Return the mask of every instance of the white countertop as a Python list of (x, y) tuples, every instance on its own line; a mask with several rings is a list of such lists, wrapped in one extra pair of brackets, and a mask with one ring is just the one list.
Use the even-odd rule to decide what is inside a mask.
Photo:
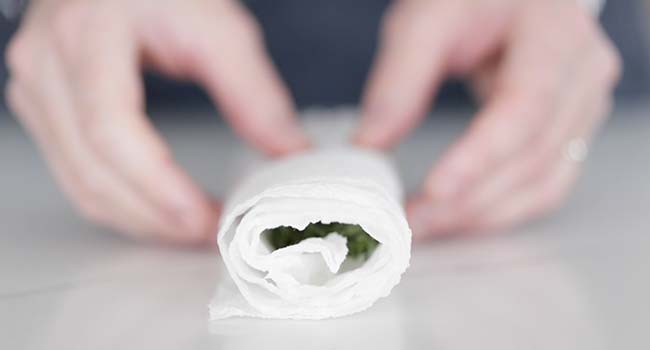
[[(594, 147), (584, 175), (564, 209), (547, 219), (504, 235), (476, 239), (448, 240), (415, 247), (411, 266), (392, 294), (369, 310), (355, 316), (325, 321), (278, 321), (237, 319), (216, 324), (207, 323), (207, 305), (218, 279), (220, 261), (216, 251), (180, 250), (169, 247), (134, 243), (80, 221), (55, 187), (35, 149), (16, 125), (5, 120), (0, 126), (0, 349), (276, 349), (375, 349), (644, 349), (650, 347), (650, 161), (650, 104), (630, 104), (620, 107)], [(165, 122), (161, 126), (179, 159), (203, 185), (217, 193), (224, 193), (230, 163), (241, 149), (239, 142), (220, 124), (211, 120), (207, 113), (183, 111), (175, 115), (198, 114), (185, 124)], [(396, 152), (404, 179), (411, 189), (424, 174), (428, 162), (462, 129), (462, 118), (433, 118)]]

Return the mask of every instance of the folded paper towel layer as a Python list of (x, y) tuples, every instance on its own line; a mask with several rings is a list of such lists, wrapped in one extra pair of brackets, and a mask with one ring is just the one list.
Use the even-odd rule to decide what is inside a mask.
[[(226, 204), (218, 236), (218, 245), (227, 271), (210, 306), (211, 320), (236, 316), (246, 316), (272, 318), (317, 319), (342, 316), (360, 311), (372, 305), (376, 300), (389, 294), (409, 264), (411, 236), (401, 204), (402, 191), (394, 169), (384, 156), (375, 152), (346, 147), (336, 147), (304, 154), (269, 163), (242, 181)], [(314, 222), (356, 224), (380, 243), (367, 261), (346, 257), (348, 251), (345, 237), (334, 232), (323, 238), (309, 238), (294, 245), (274, 250), (266, 240), (266, 230), (281, 226), (289, 226), (302, 230), (309, 224)]]

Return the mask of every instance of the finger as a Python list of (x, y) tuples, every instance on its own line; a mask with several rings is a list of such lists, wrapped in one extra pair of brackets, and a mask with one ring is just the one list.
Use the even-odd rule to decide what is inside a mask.
[(400, 1), (392, 8), (384, 22), (380, 48), (365, 89), (362, 104), (362, 118), (355, 137), (355, 142), (368, 147), (388, 147), (396, 142), (416, 125), (424, 116), (431, 100), (440, 83), (445, 77), (449, 56), (464, 23), (462, 19), (463, 9), (459, 2), (444, 2), (445, 6), (431, 5), (444, 3), (442, 2)]
[[(512, 201), (512, 197), (529, 190), (530, 186), (537, 186), (541, 181), (564, 155), (565, 149), (569, 140), (577, 138), (590, 142), (609, 110), (611, 97), (608, 97), (608, 90), (604, 87), (599, 91), (594, 89), (599, 79), (599, 74), (594, 74), (595, 68), (602, 69), (600, 64), (587, 64), (598, 60), (584, 60), (587, 68), (583, 70), (585, 79), (578, 79), (578, 84), (569, 89), (571, 97), (559, 113), (557, 125), (548, 133), (528, 150), (516, 156), (514, 160), (506, 164), (479, 184), (472, 192), (455, 202), (436, 202), (427, 197), (415, 198), (408, 205), (409, 221), (415, 228), (414, 233), (416, 239), (438, 236), (452, 233), (474, 230), (494, 230), (507, 227), (505, 219), (511, 219), (511, 226), (541, 213), (537, 211), (502, 209), (503, 204)], [(514, 214), (528, 215), (521, 218), (512, 219)]]
[(138, 64), (138, 53), (129, 28), (125, 23), (103, 23), (99, 20), (88, 24), (93, 36), (83, 36), (74, 44), (62, 50), (66, 63), (69, 86), (78, 120), (74, 125), (82, 127), (79, 133), (90, 151), (127, 184), (131, 193), (137, 198), (141, 198), (157, 211), (174, 222), (182, 223), (183, 230), (176, 231), (175, 235), (187, 235), (187, 240), (196, 240), (211, 234), (216, 214), (211, 210), (210, 201), (173, 160), (169, 151), (144, 114), (143, 95)]
[(556, 161), (557, 155), (562, 153), (569, 142), (577, 137), (582, 139), (588, 144), (607, 115), (612, 85), (611, 79), (617, 76), (609, 72), (616, 64), (605, 50), (599, 46), (582, 48), (583, 55), (576, 57), (576, 62), (579, 62), (578, 73), (575, 78), (568, 82), (566, 98), (562, 98), (564, 102), (553, 122), (546, 126), (547, 131), (531, 144), (527, 149), (512, 157), (510, 161), (497, 169), (493, 174), (480, 180), (471, 193), (461, 199), (463, 208), (474, 212), (483, 210), (509, 194), (517, 191), (539, 173)]
[(563, 135), (565, 141), (554, 143), (547, 155), (540, 157), (539, 164), (529, 165), (527, 174), (521, 176), (520, 181), (513, 183), (511, 187), (493, 196), (492, 205), (474, 206), (473, 210), (475, 219), (465, 224), (465, 228), (482, 231), (492, 231), (505, 229), (534, 218), (559, 207), (563, 200), (568, 195), (571, 185), (576, 181), (581, 164), (566, 155), (568, 144), (572, 139), (580, 139), (589, 144), (599, 128), (605, 116), (609, 113), (611, 103), (608, 95), (600, 95), (596, 98), (590, 98), (582, 100), (578, 111), (580, 116), (590, 116), (587, 121), (574, 118), (577, 122)]
[(544, 170), (546, 166), (555, 162), (563, 144), (570, 138), (569, 134), (578, 124), (591, 122), (588, 118), (593, 116), (584, 115), (587, 111), (585, 105), (592, 102), (586, 77), (582, 76), (577, 79), (566, 88), (567, 96), (563, 98), (557, 116), (549, 116), (553, 122), (546, 125), (547, 131), (530, 142), (526, 147), (516, 154), (512, 155), (510, 159), (494, 169), (489, 175), (477, 180), (471, 191), (458, 198), (464, 210), (471, 212), (479, 212), (485, 210), (492, 205), (515, 191), (537, 176), (539, 172)]
[(109, 226), (137, 238), (151, 238), (155, 234), (176, 241), (184, 241), (176, 237), (183, 228), (159, 212), (148, 203), (131, 191), (126, 184), (89, 151), (90, 147), (84, 143), (80, 133), (63, 71), (56, 60), (49, 51), (41, 56), (40, 74), (43, 82), (30, 89), (26, 88), (18, 97), (24, 101), (19, 103), (30, 108), (24, 111), (25, 119), (29, 120), (30, 130), (36, 130), (35, 135), (61, 187), (85, 217), (95, 222)]
[(580, 169), (577, 163), (567, 160), (561, 160), (556, 162), (547, 176), (543, 176), (540, 181), (534, 183), (509, 197), (492, 210), (477, 218), (466, 227), (471, 230), (483, 232), (500, 231), (530, 220), (559, 207), (567, 196), (571, 187), (576, 180)]
[[(134, 236), (141, 236), (143, 232), (152, 226), (142, 224), (142, 216), (137, 214), (141, 211), (137, 208), (122, 205), (106, 208), (103, 202), (88, 195), (84, 183), (88, 183), (89, 179), (81, 181), (72, 174), (84, 174), (83, 177), (95, 172), (87, 167), (82, 171), (71, 170), (72, 162), (66, 156), (66, 147), (59, 143), (54, 128), (44, 122), (44, 109), (40, 107), (39, 100), (31, 94), (27, 93), (28, 89), (19, 86), (14, 82), (8, 87), (12, 108), (20, 117), (21, 122), (35, 139), (45, 157), (57, 180), (66, 194), (85, 217), (97, 223), (104, 224), (128, 233)], [(117, 194), (116, 188), (105, 181), (101, 181), (93, 176), (93, 183), (101, 183), (101, 188), (112, 194)], [(116, 221), (115, 217), (122, 217), (124, 207), (129, 209), (130, 214), (127, 220)]]
[(504, 52), (503, 60), (497, 71), (492, 93), (466, 132), (456, 144), (443, 156), (426, 181), (426, 189), (430, 195), (441, 200), (449, 200), (457, 196), (463, 191), (469, 191), (479, 178), (483, 178), (517, 154), (523, 151), (542, 134), (547, 125), (554, 123), (566, 94), (568, 82), (575, 77), (576, 64), (573, 59), (575, 55), (574, 41), (569, 39), (557, 40), (556, 33), (525, 28), (513, 35)]
[[(617, 70), (611, 68), (618, 66), (613, 62), (611, 55), (612, 50), (600, 50), (600, 52), (608, 52), (611, 54), (605, 56), (605, 62), (609, 62), (609, 64), (602, 64), (596, 69), (592, 69), (587, 75), (596, 77), (602, 81), (589, 80), (586, 85), (593, 84), (588, 87), (571, 87), (568, 92), (575, 91), (582, 92), (595, 90), (596, 94), (590, 94), (589, 98), (581, 98), (577, 97), (556, 99), (554, 111), (563, 107), (566, 112), (556, 113), (549, 113), (550, 117), (554, 117), (561, 122), (559, 127), (552, 127), (557, 123), (553, 123), (551, 118), (547, 124), (551, 126), (552, 132), (546, 132), (542, 134), (538, 134), (530, 138), (532, 142), (529, 145), (534, 147), (524, 147), (510, 155), (496, 158), (503, 158), (501, 165), (493, 167), (491, 173), (489, 168), (485, 166), (490, 162), (480, 163), (480, 155), (477, 160), (466, 159), (464, 163), (469, 166), (473, 166), (479, 168), (485, 167), (484, 169), (476, 179), (482, 178), (494, 181), (490, 186), (489, 195), (480, 195), (477, 197), (483, 197), (482, 202), (487, 205), (497, 206), (500, 199), (488, 201), (484, 198), (495, 198), (490, 195), (503, 196), (507, 194), (511, 194), (516, 191), (510, 187), (513, 182), (522, 182), (530, 177), (532, 172), (536, 177), (540, 171), (544, 170), (561, 152), (559, 145), (563, 145), (568, 137), (566, 134), (567, 126), (573, 123), (583, 124), (594, 127), (598, 125), (598, 117), (586, 122), (582, 120), (576, 121), (578, 119), (583, 119), (592, 117), (600, 114), (596, 113), (582, 111), (581, 113), (575, 112), (575, 106), (581, 107), (599, 105), (593, 101), (607, 100), (601, 97), (608, 95), (612, 85), (612, 81), (616, 80)], [(440, 196), (431, 196), (430, 192), (411, 201), (408, 210), (410, 224), (421, 229), (413, 231), (420, 231), (426, 234), (439, 234), (452, 231), (457, 231), (469, 225), (476, 214), (471, 208), (460, 206), (454, 201), (446, 201), (440, 200)], [(503, 68), (503, 66), (509, 67), (503, 63), (496, 70), (490, 69), (486, 72), (490, 73), (483, 78), (489, 78), (483, 82), (493, 86), (495, 79), (495, 75), (500, 74), (497, 78), (501, 79), (500, 84), (502, 88), (504, 84), (503, 81), (508, 82), (508, 73), (511, 80), (517, 81), (511, 78), (519, 76), (524, 78), (525, 74), (512, 74), (518, 70), (512, 68), (509, 70)], [(566, 56), (566, 53), (572, 53), (566, 45), (567, 42), (572, 44), (572, 40), (565, 41), (565, 46), (559, 48), (551, 46), (554, 57), (570, 57), (575, 55)], [(521, 53), (512, 54), (512, 49), (508, 51), (510, 56), (516, 56), (527, 57), (526, 52), (535, 53), (535, 51), (530, 49), (524, 50), (520, 48)], [(495, 92), (483, 89), (485, 93), (482, 95), (490, 100), (494, 100)], [(593, 51), (590, 47), (585, 47), (577, 46), (576, 49), (592, 55)], [(574, 108), (565, 108), (566, 103), (561, 103), (562, 99), (566, 101), (570, 100), (574, 101)], [(580, 62), (580, 67), (589, 66), (588, 62), (592, 60), (585, 59)], [(520, 58), (516, 60), (512, 57), (506, 56), (506, 60), (524, 62), (527, 60)], [(586, 80), (579, 77), (573, 78), (568, 83), (584, 81)], [(509, 168), (506, 173), (495, 173), (495, 168), (498, 172), (498, 169)], [(471, 186), (463, 186), (470, 189), (463, 192), (471, 195), (474, 191), (471, 190)], [(519, 69), (520, 73), (525, 71), (525, 66), (521, 64)], [(558, 51), (564, 52), (565, 56), (557, 56)], [(540, 89), (537, 91), (554, 91), (548, 88), (546, 89)], [(573, 67), (570, 65), (558, 65), (561, 67)], [(541, 42), (542, 46), (548, 46), (548, 43)], [(506, 131), (501, 136), (508, 137)], [(583, 118), (576, 118), (575, 115), (579, 115)], [(465, 184), (471, 184), (471, 181), (466, 181)], [(515, 169), (510, 168), (511, 166), (515, 166)], [(531, 172), (531, 168), (536, 170)], [(470, 175), (469, 180), (473, 179)], [(511, 63), (510, 66), (516, 66)], [(572, 94), (566, 94), (568, 97)], [(536, 66), (533, 62), (532, 66)], [(459, 163), (463, 164), (463, 160)]]
[[(5, 98), (8, 106), (15, 116), (17, 120), (30, 135), (37, 141), (37, 145), (48, 161), (59, 157), (58, 150), (51, 131), (47, 124), (40, 122), (41, 113), (33, 98), (29, 97), (28, 89), (15, 78), (10, 78), (5, 88)], [(57, 174), (55, 164), (50, 164)]]
[[(159, 33), (143, 33), (147, 52), (159, 68), (165, 71), (180, 71), (204, 86), (225, 117), (240, 135), (255, 146), (269, 154), (277, 155), (299, 150), (309, 147), (309, 141), (299, 126), (295, 113), (295, 109), (288, 90), (281, 80), (265, 50), (262, 36), (254, 20), (242, 7), (238, 2), (230, 1), (213, 2), (201, 13), (194, 13), (194, 22), (190, 25), (185, 21), (178, 21), (173, 24), (174, 35), (170, 38), (181, 52), (173, 55), (168, 54), (170, 44), (159, 39)], [(198, 11), (195, 7), (189, 11)]]
[(418, 195), (408, 201), (406, 210), (408, 222), (413, 234), (414, 241), (420, 241), (436, 237), (445, 236), (454, 232), (456, 228), (461, 226), (461, 225), (467, 217), (453, 203), (439, 203), (432, 200), (429, 196), (423, 195)]
[(575, 162), (564, 160), (556, 162), (542, 174), (538, 174), (535, 181), (495, 203), (489, 208), (484, 208), (483, 212), (476, 212), (464, 207), (457, 207), (446, 205), (437, 207), (427, 198), (417, 199), (410, 203), (408, 210), (408, 216), (415, 240), (421, 240), (463, 232), (490, 232), (503, 230), (534, 218), (559, 206), (567, 194), (570, 187), (576, 180), (579, 168)]

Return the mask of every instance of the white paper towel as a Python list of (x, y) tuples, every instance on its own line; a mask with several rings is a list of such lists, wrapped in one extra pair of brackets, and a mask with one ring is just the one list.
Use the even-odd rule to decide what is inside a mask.
[[(408, 266), (410, 257), (411, 235), (401, 204), (402, 192), (395, 170), (381, 153), (344, 146), (331, 146), (267, 164), (244, 179), (226, 204), (218, 236), (218, 245), (227, 270), (210, 305), (210, 316), (212, 320), (236, 316), (247, 316), (269, 318), (320, 319), (347, 315), (367, 309), (378, 299), (388, 295)], [(357, 224), (380, 243), (367, 261), (346, 258), (347, 251), (346, 238), (335, 233), (323, 238), (309, 238), (297, 244), (273, 251), (264, 236), (264, 230), (282, 226), (304, 229), (308, 224), (321, 221)]]

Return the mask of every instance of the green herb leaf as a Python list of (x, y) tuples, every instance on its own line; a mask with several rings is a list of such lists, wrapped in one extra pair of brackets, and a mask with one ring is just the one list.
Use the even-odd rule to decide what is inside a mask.
[(268, 240), (274, 250), (296, 244), (305, 239), (313, 237), (318, 237), (322, 238), (331, 233), (336, 232), (347, 238), (348, 257), (356, 258), (361, 257), (367, 260), (380, 243), (368, 234), (358, 225), (340, 223), (336, 222), (327, 224), (320, 222), (315, 223), (311, 223), (302, 230), (299, 230), (292, 227), (285, 226), (281, 226), (268, 230)]

